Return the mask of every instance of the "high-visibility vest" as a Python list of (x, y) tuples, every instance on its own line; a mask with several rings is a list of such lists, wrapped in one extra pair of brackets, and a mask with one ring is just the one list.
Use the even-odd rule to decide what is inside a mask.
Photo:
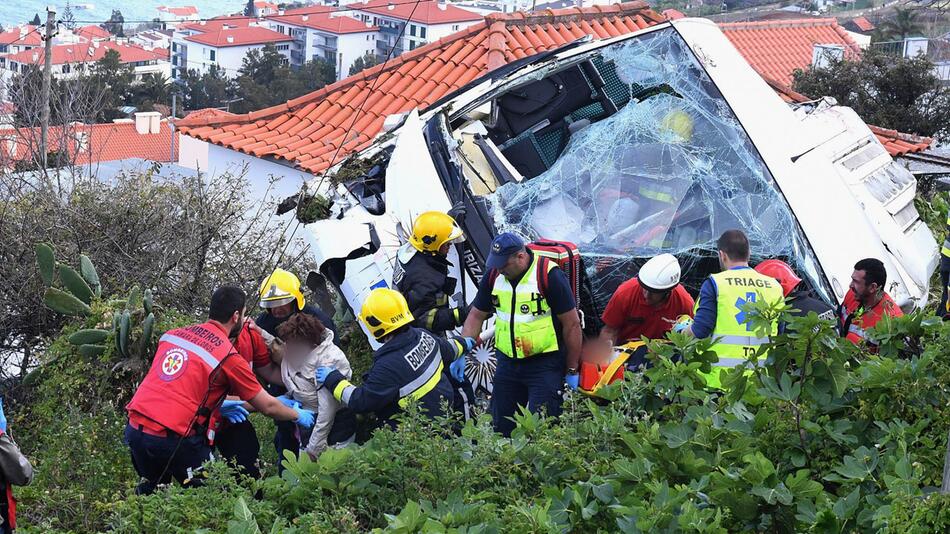
[[(213, 410), (223, 398), (209, 399), (203, 407), (199, 405), (205, 398), (211, 385), (212, 374), (226, 357), (237, 353), (226, 334), (211, 322), (170, 331), (161, 336), (151, 368), (126, 408), (130, 414), (130, 419), (137, 416), (142, 417), (182, 436), (190, 435), (197, 429), (189, 425), (194, 421), (200, 429), (208, 426)], [(208, 439), (214, 439), (210, 429)]]
[(541, 288), (541, 276), (545, 277), (557, 265), (538, 254), (534, 254), (532, 264), (512, 291), (512, 284), (502, 275), (497, 275), (493, 283), (492, 298), (495, 309), (495, 348), (506, 356), (520, 359), (535, 355), (557, 351), (559, 347), (551, 309)]
[[(733, 269), (711, 275), (718, 288), (716, 325), (711, 337), (717, 340), (710, 349), (717, 354), (719, 360), (708, 374), (704, 375), (709, 387), (721, 388), (720, 373), (723, 368), (731, 368), (744, 364), (750, 356), (754, 356), (760, 347), (769, 342), (769, 337), (758, 337), (752, 329), (743, 307), (746, 303), (764, 301), (771, 303), (783, 301), (784, 296), (781, 286), (776, 280), (750, 269)], [(777, 332), (777, 321), (773, 321), (769, 332)], [(765, 360), (768, 353), (759, 354), (758, 362)]]
[(941, 254), (946, 257), (950, 259), (950, 212), (948, 212), (948, 217), (946, 222), (946, 226), (945, 239), (942, 246), (941, 250)]

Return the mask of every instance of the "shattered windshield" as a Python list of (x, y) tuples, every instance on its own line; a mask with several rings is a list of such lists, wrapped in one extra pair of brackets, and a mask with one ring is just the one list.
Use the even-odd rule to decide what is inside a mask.
[[(749, 234), (755, 258), (776, 257), (786, 259), (816, 287), (817, 269), (788, 205), (773, 185), (774, 180), (727, 104), (678, 34), (671, 28), (603, 48), (593, 62), (610, 92), (610, 100), (617, 110), (594, 122), (577, 115), (569, 118), (568, 138), (560, 151), (541, 172), (520, 182), (508, 181), (486, 196), (497, 231), (516, 231), (528, 237), (576, 242), (584, 257), (597, 311), (601, 310), (618, 284), (636, 273), (644, 260), (662, 251), (676, 254), (684, 270), (684, 283), (695, 293), (704, 277), (718, 270), (715, 241), (723, 231), (737, 227)], [(535, 143), (543, 152), (544, 139), (537, 139)]]

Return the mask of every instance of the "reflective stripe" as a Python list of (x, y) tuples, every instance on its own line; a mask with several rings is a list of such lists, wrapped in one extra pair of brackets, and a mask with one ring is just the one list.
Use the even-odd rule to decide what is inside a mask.
[(849, 326), (849, 332), (854, 334), (863, 339), (868, 339), (867, 335), (865, 330), (853, 324)]
[(347, 391), (347, 387), (353, 389), (354, 387), (351, 383), (344, 379), (339, 382), (336, 386), (333, 391), (333, 396), (339, 401), (343, 402), (344, 404), (348, 403), (349, 398), (353, 391)]
[[(743, 365), (750, 361), (746, 359), (736, 358), (720, 358), (719, 361), (713, 364), (716, 367), (731, 368)], [(753, 363), (758, 366), (762, 364), (760, 360), (754, 360)]]
[(167, 333), (160, 338), (160, 342), (166, 342), (177, 346), (190, 352), (195, 354), (201, 358), (213, 369), (217, 367), (220, 362), (211, 354), (204, 349), (193, 343), (175, 335)]
[(673, 203), (673, 196), (669, 193), (651, 190), (646, 188), (640, 188), (639, 193), (645, 197), (654, 200), (667, 203)]
[(942, 255), (950, 257), (950, 237), (949, 237), (943, 242), (941, 251)]
[(352, 385), (348, 385), (343, 391), (339, 400), (344, 404), (349, 405), (350, 399), (352, 395), (356, 388)]
[(443, 363), (438, 353), (436, 353), (426, 370), (414, 380), (400, 388), (399, 393), (400, 399), (408, 396), (431, 380), (433, 376), (438, 376), (441, 372)]
[(419, 388), (405, 397), (400, 399), (399, 403), (400, 407), (405, 407), (408, 403), (410, 399), (420, 399), (433, 390), (441, 380), (444, 367), (441, 358), (438, 362), (437, 372), (433, 374), (429, 380)]
[(753, 346), (762, 346), (770, 341), (768, 337), (743, 336), (739, 335), (725, 335), (723, 336), (715, 336), (716, 342), (730, 345)]
[[(550, 309), (549, 309), (537, 315), (526, 315), (516, 314), (514, 318), (514, 322), (520, 324), (528, 324), (538, 320), (549, 318), (552, 315)], [(507, 312), (495, 309), (496, 319), (507, 322), (511, 322), (511, 315)]]

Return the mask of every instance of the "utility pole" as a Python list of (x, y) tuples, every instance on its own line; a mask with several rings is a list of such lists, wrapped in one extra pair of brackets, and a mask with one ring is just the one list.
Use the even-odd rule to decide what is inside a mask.
[(56, 9), (55, 6), (47, 6), (47, 13), (46, 29), (44, 37), (45, 44), (44, 45), (45, 51), (41, 98), (42, 98), (41, 119), (41, 131), (40, 148), (41, 166), (44, 171), (47, 169), (48, 143), (48, 133), (50, 118), (50, 91), (52, 71), (52, 41), (54, 34)]
[(177, 163), (175, 156), (175, 120), (177, 117), (176, 113), (177, 93), (177, 87), (175, 87), (172, 92), (172, 96), (171, 117), (168, 121), (171, 134), (170, 162)]

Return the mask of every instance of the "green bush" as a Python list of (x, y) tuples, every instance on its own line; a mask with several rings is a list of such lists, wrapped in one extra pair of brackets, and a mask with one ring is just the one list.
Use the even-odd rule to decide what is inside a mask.
[[(134, 377), (114, 375), (107, 352), (97, 361), (79, 361), (63, 338), (52, 345), (50, 360), (37, 380), (28, 410), (14, 422), (39, 468), (35, 486), (19, 490), (28, 530), (147, 532), (512, 532), (787, 532), (946, 531), (949, 517), (944, 496), (925, 496), (939, 485), (950, 418), (950, 331), (932, 318), (916, 314), (881, 325), (874, 333), (883, 341), (878, 355), (865, 353), (837, 337), (833, 327), (814, 316), (793, 320), (789, 333), (774, 338), (768, 366), (724, 372), (728, 394), (709, 395), (698, 372), (710, 367), (709, 343), (672, 335), (670, 343), (651, 345), (654, 367), (604, 391), (611, 403), (598, 403), (579, 395), (570, 396), (559, 421), (522, 412), (510, 440), (494, 434), (486, 415), (465, 424), (448, 417), (429, 422), (411, 406), (397, 431), (379, 430), (361, 446), (328, 451), (318, 459), (287, 457), (284, 474), (259, 481), (239, 480), (224, 466), (210, 464), (206, 487), (189, 491), (174, 486), (144, 498), (129, 494), (135, 482), (120, 435), (125, 418), (122, 406), (135, 385)], [(92, 316), (76, 327), (91, 328), (103, 313), (94, 305)], [(783, 309), (761, 310), (756, 328)], [(262, 417), (254, 417), (262, 433), (274, 427)], [(268, 438), (262, 435), (262, 454), (273, 455)]]

